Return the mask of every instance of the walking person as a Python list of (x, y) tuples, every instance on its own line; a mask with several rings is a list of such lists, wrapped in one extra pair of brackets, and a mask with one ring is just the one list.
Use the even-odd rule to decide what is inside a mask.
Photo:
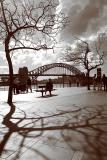
[(106, 89), (106, 78), (105, 74), (103, 74), (102, 81), (104, 89), (105, 92)]
[(27, 80), (27, 93), (30, 88), (31, 93), (32, 91), (31, 81), (30, 76)]
[(96, 74), (94, 74), (93, 81), (93, 90), (96, 90)]
[(97, 76), (97, 79), (98, 91), (100, 90), (101, 92), (102, 88), (102, 78), (99, 76)]
[(105, 91), (107, 91), (107, 75), (105, 78)]
[(76, 80), (77, 86), (78, 88), (80, 84), (79, 82), (79, 79)]
[(19, 94), (19, 86), (20, 82), (18, 77), (17, 76), (14, 80), (13, 87), (14, 94)]

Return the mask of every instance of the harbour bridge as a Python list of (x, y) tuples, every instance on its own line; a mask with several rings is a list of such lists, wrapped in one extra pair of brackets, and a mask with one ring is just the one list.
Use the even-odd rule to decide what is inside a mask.
[[(69, 64), (63, 63), (51, 63), (53, 64), (49, 64), (41, 66), (35, 69), (28, 72), (28, 75), (33, 78), (35, 77), (35, 79), (40, 76), (59, 76), (66, 75), (64, 76), (69, 75), (67, 76), (74, 75), (80, 75), (84, 73), (80, 71), (80, 70), (73, 66)], [(0, 77), (5, 77), (3, 76), (8, 77), (9, 77), (9, 74), (0, 74)], [(16, 76), (19, 74), (14, 74), (14, 76)]]
[(54, 63), (50, 64), (44, 65), (35, 69), (31, 71), (29, 71), (29, 76), (33, 77), (33, 78), (35, 77), (36, 78), (40, 76), (56, 76), (71, 75), (79, 75), (83, 73), (80, 71), (80, 70), (73, 66), (69, 64), (63, 63)]
[[(62, 78), (63, 83), (64, 85), (65, 77), (69, 76), (67, 77), (71, 77), (69, 79), (72, 77), (82, 77), (82, 76), (84, 73), (80, 71), (80, 70), (73, 66), (69, 64), (63, 63), (51, 63), (53, 64), (49, 64), (41, 66), (35, 69), (28, 72), (28, 76), (31, 77), (33, 83), (37, 83), (37, 78), (41, 76), (57, 76), (57, 77), (61, 76)], [(9, 74), (0, 74), (0, 78), (3, 77), (7, 78), (7, 79), (9, 78)], [(14, 77), (17, 77), (18, 75), (19, 74), (14, 74)]]
[[(66, 76), (72, 76), (70, 77), (74, 76), (73, 77), (78, 75), (80, 75), (78, 76), (83, 75), (83, 71), (82, 73), (80, 70), (73, 66), (69, 64), (63, 63), (51, 63), (53, 64), (49, 64), (41, 66), (35, 69), (28, 72), (28, 76), (30, 76), (33, 81), (36, 81), (39, 76), (58, 76), (56, 77), (62, 76), (64, 78)], [(9, 78), (9, 74), (0, 74), (0, 78), (3, 77), (7, 78), (7, 79)], [(18, 76), (18, 74), (14, 74), (14, 77)]]

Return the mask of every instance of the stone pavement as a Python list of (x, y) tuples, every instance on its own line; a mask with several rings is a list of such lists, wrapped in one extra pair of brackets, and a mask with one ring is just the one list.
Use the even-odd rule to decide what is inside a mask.
[(14, 95), (14, 106), (10, 107), (6, 104), (7, 92), (0, 92), (0, 139), (1, 143), (0, 148), (1, 157), (0, 160), (63, 160), (107, 160), (107, 93), (103, 91), (87, 91), (86, 88), (80, 88), (72, 87), (70, 88), (60, 88), (54, 91), (52, 97), (47, 96), (43, 98), (41, 97), (41, 93), (37, 93), (35, 92), (26, 94)]

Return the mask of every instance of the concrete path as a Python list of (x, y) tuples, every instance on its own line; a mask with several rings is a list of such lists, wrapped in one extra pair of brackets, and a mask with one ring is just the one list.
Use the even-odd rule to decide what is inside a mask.
[(70, 88), (59, 88), (53, 92), (53, 96), (49, 97), (50, 96), (41, 97), (41, 93), (32, 92), (34, 93), (14, 95), (14, 106), (10, 107), (6, 104), (7, 92), (0, 92), (0, 142), (1, 140), (0, 149), (1, 156), (0, 160), (63, 160), (107, 160), (107, 93), (103, 91), (87, 91), (86, 88), (79, 88), (74, 87)]

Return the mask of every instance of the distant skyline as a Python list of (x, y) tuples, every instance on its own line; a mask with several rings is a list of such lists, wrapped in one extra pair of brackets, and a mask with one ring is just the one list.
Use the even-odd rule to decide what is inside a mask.
[[(61, 58), (63, 50), (64, 50), (66, 45), (73, 45), (75, 41), (73, 37), (74, 36), (76, 36), (83, 39), (90, 40), (90, 39), (93, 41), (96, 35), (97, 37), (98, 33), (104, 32), (107, 28), (107, 16), (106, 12), (107, 8), (107, 0), (59, 0), (59, 5), (57, 8), (57, 13), (59, 9), (63, 11), (69, 18), (70, 22), (68, 26), (63, 30), (60, 33), (59, 39), (60, 43), (54, 48), (54, 51), (52, 50), (45, 51), (43, 50), (34, 53), (34, 51), (24, 51), (24, 55), (20, 50), (13, 54), (12, 59), (13, 64), (14, 68), (14, 73), (17, 73), (19, 67), (27, 66), (29, 70), (31, 70), (43, 65), (51, 63), (62, 62)], [(0, 73), (8, 73), (8, 68), (3, 47), (1, 42), (0, 44)], [(107, 65), (107, 54), (105, 57), (105, 64), (103, 68), (104, 71), (107, 75), (107, 69), (106, 71)], [(103, 44), (104, 50), (105, 51), (107, 51), (107, 38), (105, 38), (105, 43)], [(40, 0), (39, 0), (37, 1), (42, 1)], [(30, 52), (29, 54), (27, 53)]]

